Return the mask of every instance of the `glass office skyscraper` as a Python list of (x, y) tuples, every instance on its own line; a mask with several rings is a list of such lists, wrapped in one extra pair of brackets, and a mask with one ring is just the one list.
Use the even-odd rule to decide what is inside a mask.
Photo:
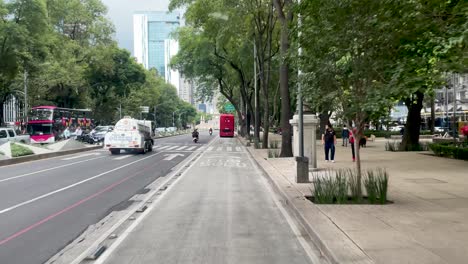
[(173, 32), (180, 26), (180, 14), (175, 12), (157, 11), (151, 12), (136, 12), (133, 17), (134, 23), (134, 55), (137, 59), (137, 61), (143, 64), (148, 69), (155, 68), (161, 76), (166, 77), (167, 59), (167, 54), (171, 52), (168, 48), (168, 40), (172, 39), (171, 34)]

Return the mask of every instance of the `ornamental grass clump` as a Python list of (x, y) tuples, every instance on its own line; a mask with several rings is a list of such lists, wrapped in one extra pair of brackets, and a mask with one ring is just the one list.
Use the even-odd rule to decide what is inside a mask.
[(376, 172), (376, 182), (377, 190), (378, 200), (380, 204), (385, 204), (387, 200), (388, 187), (389, 177), (388, 172), (384, 169), (379, 168)]
[(346, 172), (348, 178), (348, 182), (351, 195), (351, 200), (355, 203), (361, 203), (362, 201), (362, 194), (361, 189), (359, 185), (361, 184), (358, 180), (358, 178), (357, 171), (352, 169), (347, 169)]
[(336, 192), (335, 196), (336, 200), (336, 203), (341, 204), (347, 203), (348, 199), (348, 183), (345, 170), (339, 169), (341, 170), (336, 171), (336, 177), (335, 181), (336, 185)]
[(367, 174), (364, 180), (364, 186), (366, 190), (369, 203), (374, 204), (376, 203), (378, 194), (377, 178), (373, 170), (368, 170), (366, 174)]
[(334, 202), (336, 187), (337, 189), (336, 182), (330, 171), (326, 171), (325, 170), (324, 175), (315, 174), (313, 177), (314, 193), (315, 202), (319, 204), (331, 204)]

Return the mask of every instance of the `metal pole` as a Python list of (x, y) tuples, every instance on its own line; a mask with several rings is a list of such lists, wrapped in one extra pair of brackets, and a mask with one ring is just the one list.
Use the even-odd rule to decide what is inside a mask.
[[(456, 143), (457, 124), (456, 119), (456, 110), (457, 106), (456, 102), (457, 98), (456, 93), (456, 88), (458, 84), (459, 78), (458, 74), (454, 74), (453, 77), (453, 116), (453, 135), (454, 143)], [(456, 82), (455, 80), (456, 78)]]
[(154, 117), (155, 129), (157, 126), (157, 121), (156, 116), (157, 110), (157, 106), (154, 106)]
[(257, 65), (256, 61), (257, 51), (256, 47), (255, 38), (253, 43), (254, 45), (254, 85), (255, 101), (254, 106), (255, 104), (255, 114), (254, 112), (255, 119), (254, 138), (257, 141), (259, 141), (258, 134), (259, 136), (259, 132), (258, 130), (259, 126), (258, 125), (259, 120), (258, 110), (258, 103), (257, 88), (258, 90), (257, 83)]
[[(298, 89), (297, 100), (298, 116), (299, 148), (299, 157), (304, 157), (304, 140), (303, 119), (303, 107), (302, 88), (301, 79), (302, 75), (302, 71), (300, 67), (298, 67)], [(302, 25), (302, 21), (301, 16), (302, 15), (298, 14), (298, 29), (299, 27), (298, 36), (299, 41), (301, 39), (302, 33), (300, 29)], [(298, 55), (299, 59), (302, 55), (302, 48), (299, 43)], [(298, 4), (300, 4), (300, 0), (298, 2)]]
[(24, 70), (24, 104), (25, 110), (24, 108), (25, 120), (27, 121), (28, 106), (27, 95), (27, 82), (28, 74), (26, 70)]

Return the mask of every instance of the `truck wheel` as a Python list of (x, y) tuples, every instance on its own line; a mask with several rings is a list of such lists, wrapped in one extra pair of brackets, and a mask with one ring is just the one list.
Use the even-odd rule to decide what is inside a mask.
[(120, 154), (120, 149), (111, 149), (110, 151), (112, 155), (115, 155)]
[(152, 152), (153, 150), (153, 144), (151, 143), (149, 143), (148, 150), (148, 152)]

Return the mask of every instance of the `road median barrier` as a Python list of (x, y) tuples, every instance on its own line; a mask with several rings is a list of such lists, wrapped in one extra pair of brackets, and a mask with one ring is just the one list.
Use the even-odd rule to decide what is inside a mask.
[(0, 167), (3, 166), (12, 165), (26, 162), (45, 159), (55, 157), (73, 154), (88, 151), (104, 148), (102, 147), (104, 146), (100, 145), (96, 146), (81, 148), (66, 150), (40, 154), (36, 154), (18, 157), (9, 158), (9, 159), (0, 160)]

